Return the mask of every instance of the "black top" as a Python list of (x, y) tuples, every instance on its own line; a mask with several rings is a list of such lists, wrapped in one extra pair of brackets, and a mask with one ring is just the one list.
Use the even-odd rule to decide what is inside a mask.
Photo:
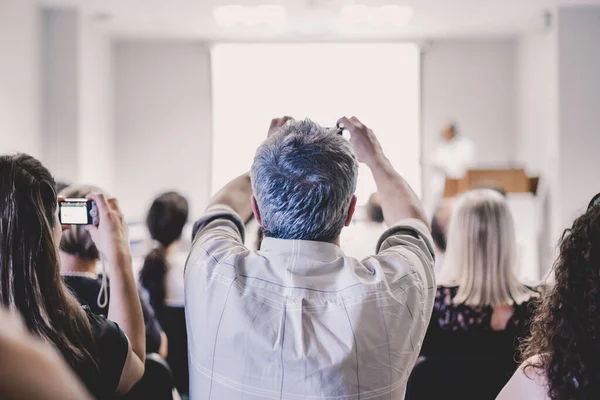
[[(86, 277), (76, 276), (63, 276), (63, 280), (75, 295), (81, 304), (88, 307), (94, 314), (101, 315), (107, 318), (109, 301), (105, 307), (99, 307), (97, 301), (101, 288), (102, 277), (95, 279)], [(154, 353), (158, 352), (161, 342), (161, 335), (162, 329), (153, 309), (149, 303), (148, 297), (144, 290), (138, 290), (145, 324), (146, 338), (146, 353)], [(110, 293), (110, 287), (108, 287), (108, 293)]]
[(514, 360), (516, 366), (518, 358), (517, 348), (521, 340), (529, 335), (529, 324), (533, 311), (531, 304), (531, 300), (515, 306), (514, 313), (508, 322), (504, 330), (494, 330), (491, 326), (491, 320), (493, 308), (489, 306), (479, 307), (473, 307), (462, 304), (455, 304), (451, 302), (458, 292), (458, 287), (452, 287), (438, 286), (432, 315), (421, 351), (421, 356), (446, 356), (466, 358), (505, 359)]
[(96, 357), (97, 367), (93, 366), (78, 366), (75, 371), (79, 377), (94, 397), (98, 399), (107, 399), (112, 398), (118, 386), (128, 353), (128, 342), (125, 335), (116, 323), (108, 320), (103, 316), (92, 313), (89, 308), (85, 307), (86, 312), (90, 323), (95, 347), (91, 353)]

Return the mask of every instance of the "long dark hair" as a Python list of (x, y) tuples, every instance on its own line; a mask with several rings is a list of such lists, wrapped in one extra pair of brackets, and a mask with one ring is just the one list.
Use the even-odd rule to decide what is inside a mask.
[(571, 228), (564, 231), (560, 245), (560, 254), (554, 266), (556, 282), (552, 287), (548, 288), (540, 300), (531, 327), (532, 336), (524, 343), (522, 353), (525, 360), (529, 359), (524, 370), (536, 368), (544, 372), (548, 383), (548, 394), (551, 399), (569, 400), (574, 399), (593, 399), (600, 398), (600, 206), (596, 206), (575, 220)]
[(22, 316), (29, 331), (55, 345), (70, 365), (77, 369), (89, 367), (97, 368), (93, 355), (93, 341), (90, 323), (85, 312), (63, 283), (60, 274), (58, 254), (53, 232), (58, 222), (55, 214), (57, 206), (55, 182), (48, 170), (37, 159), (24, 154), (0, 156), (0, 301), (4, 307), (17, 309)]
[(146, 256), (143, 267), (140, 272), (140, 283), (149, 292), (150, 302), (155, 310), (159, 310), (164, 307), (165, 295), (165, 278), (168, 267), (166, 256), (168, 247), (181, 237), (182, 231), (187, 221), (188, 215), (188, 202), (184, 197), (175, 192), (168, 192), (161, 195), (155, 199), (149, 211), (146, 222), (150, 233), (153, 240), (157, 242), (157, 246)]

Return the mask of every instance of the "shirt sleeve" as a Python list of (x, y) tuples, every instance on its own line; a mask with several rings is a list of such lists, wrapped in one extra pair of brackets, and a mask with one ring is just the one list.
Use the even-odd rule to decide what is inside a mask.
[(88, 312), (88, 317), (90, 321), (98, 356), (98, 365), (102, 387), (106, 389), (106, 393), (114, 393), (118, 386), (129, 350), (127, 337), (117, 324), (99, 315)]
[(428, 289), (432, 290), (432, 297), (435, 291), (435, 283), (434, 272), (435, 256), (432, 237), (430, 232), (426, 225), (421, 221), (416, 219), (407, 219), (396, 224), (382, 234), (377, 244), (375, 258), (387, 269), (388, 279), (390, 283), (400, 278), (405, 274), (409, 272), (418, 274), (422, 281)]
[(186, 269), (184, 275), (187, 283), (189, 275), (189, 270), (199, 268), (204, 269), (209, 276), (216, 268), (225, 268), (232, 263), (235, 257), (248, 251), (244, 245), (244, 223), (236, 212), (229, 207), (224, 205), (218, 205), (209, 208), (206, 212), (195, 224), (193, 230), (193, 242), (191, 251), (186, 264)]
[(217, 205), (209, 208), (201, 218), (194, 224), (192, 232), (192, 241), (194, 241), (200, 236), (208, 235), (212, 237), (217, 236), (223, 236), (243, 244), (245, 235), (244, 224), (240, 217), (234, 210), (227, 206), (223, 205)]

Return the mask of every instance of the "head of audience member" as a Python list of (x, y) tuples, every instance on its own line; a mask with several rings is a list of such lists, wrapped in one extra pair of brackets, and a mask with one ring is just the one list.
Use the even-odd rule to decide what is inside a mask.
[(57, 193), (60, 193), (65, 189), (71, 185), (63, 181), (57, 181), (56, 184), (56, 189)]
[(441, 134), (442, 135), (440, 135), (443, 140), (448, 142), (453, 140), (457, 135), (458, 134), (456, 124), (452, 123), (447, 123), (442, 127)]
[(519, 304), (531, 298), (531, 292), (523, 285), (519, 283), (514, 271), (516, 259), (516, 239), (513, 218), (505, 198), (497, 192), (489, 189), (477, 189), (463, 194), (454, 206), (449, 228), (445, 262), (439, 280), (444, 286), (459, 286), (453, 302), (470, 306), (495, 306)]
[(483, 181), (476, 183), (474, 189), (488, 189), (496, 191), (504, 197), (508, 196), (507, 195), (506, 189), (500, 184), (498, 182), (490, 181)]
[(185, 197), (176, 192), (167, 192), (158, 196), (153, 202), (147, 215), (146, 224), (155, 245), (146, 257), (140, 273), (140, 283), (149, 293), (151, 305), (157, 310), (164, 307), (165, 293), (165, 277), (168, 269), (167, 256), (169, 252), (181, 237), (183, 229), (187, 222), (189, 210), (188, 203)]
[(452, 206), (455, 199), (445, 197), (437, 208), (432, 219), (431, 228), (434, 243), (439, 254), (443, 254), (446, 252), (447, 244), (447, 237), (448, 227), (452, 213)]
[(93, 348), (91, 327), (86, 315), (76, 299), (68, 290), (61, 279), (58, 250), (61, 238), (62, 229), (58, 220), (56, 187), (55, 182), (49, 171), (36, 158), (23, 154), (0, 156), (0, 301), (3, 306), (19, 311), (29, 331), (55, 345), (69, 363), (75, 367), (79, 365), (96, 365), (93, 357), (87, 349)]
[(339, 244), (339, 238), (342, 228), (350, 224), (356, 204), (355, 192), (358, 172), (358, 163), (351, 144), (332, 129), (324, 128), (308, 119), (301, 121), (290, 120), (280, 129), (265, 140), (257, 150), (251, 170), (251, 178), (254, 195), (252, 199), (253, 210), (266, 238), (291, 239), (319, 241)]
[(366, 210), (367, 220), (371, 222), (380, 223), (384, 223), (384, 217), (382, 208), (379, 202), (377, 193), (373, 193), (369, 198), (366, 206)]
[(555, 280), (554, 285), (547, 287), (540, 300), (531, 327), (531, 336), (524, 344), (522, 358), (531, 360), (526, 363), (525, 372), (532, 367), (544, 372), (547, 383), (548, 394), (551, 399), (600, 398), (600, 313), (598, 309), (600, 302), (600, 205), (595, 205), (574, 221), (572, 227), (564, 231), (559, 247), (559, 254), (553, 269)]
[[(60, 251), (61, 267), (63, 271), (71, 271), (95, 273), (96, 265), (100, 258), (100, 254), (93, 241), (88, 231), (84, 225), (74, 225), (70, 229), (63, 231), (60, 244)], [(59, 195), (66, 198), (84, 198), (91, 193), (102, 193), (102, 190), (94, 186), (80, 185), (73, 185), (65, 188), (59, 192)]]

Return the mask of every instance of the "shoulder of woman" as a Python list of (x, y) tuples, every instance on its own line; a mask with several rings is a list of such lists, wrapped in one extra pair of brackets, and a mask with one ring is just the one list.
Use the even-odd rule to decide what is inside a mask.
[(496, 400), (523, 399), (540, 400), (544, 400), (548, 399), (547, 394), (547, 382), (544, 370), (539, 367), (540, 363), (539, 356), (535, 356), (524, 362), (517, 370), (498, 396)]
[(531, 357), (521, 364), (518, 370), (526, 377), (530, 379), (535, 381), (540, 384), (545, 384), (546, 382), (545, 372), (542, 366), (542, 361), (540, 355), (536, 355)]
[(101, 315), (93, 313), (88, 307), (83, 307), (86, 313), (91, 327), (92, 334), (97, 346), (103, 347), (103, 341), (107, 341), (115, 343), (127, 344), (127, 338), (123, 331), (120, 328), (117, 323), (114, 322)]

